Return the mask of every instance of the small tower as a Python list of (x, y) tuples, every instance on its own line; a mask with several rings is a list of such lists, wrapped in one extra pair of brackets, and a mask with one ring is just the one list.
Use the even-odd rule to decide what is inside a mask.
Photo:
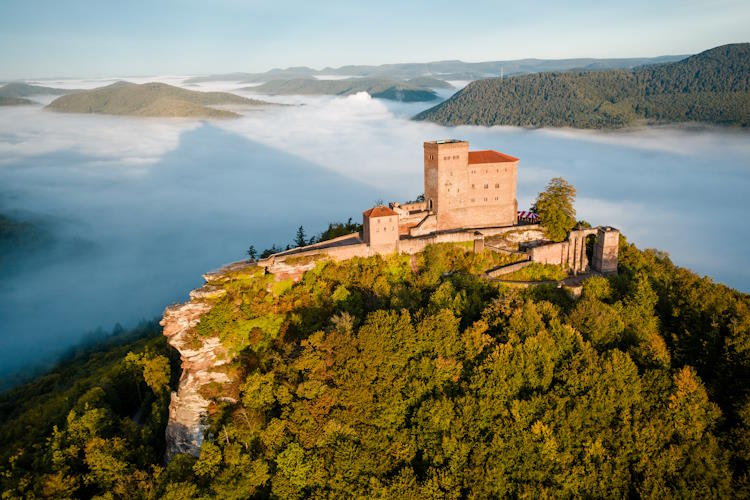
[(363, 212), (363, 241), (371, 248), (372, 252), (382, 254), (392, 253), (398, 250), (399, 234), (399, 216), (395, 211), (387, 207), (380, 205)]
[(617, 273), (619, 246), (619, 230), (606, 226), (598, 228), (597, 239), (593, 254), (593, 259), (592, 268), (596, 271), (603, 273)]

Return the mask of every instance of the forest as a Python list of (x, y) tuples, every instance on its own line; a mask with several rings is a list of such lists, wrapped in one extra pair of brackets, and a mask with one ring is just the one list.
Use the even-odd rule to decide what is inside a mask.
[(720, 46), (677, 62), (639, 67), (629, 70), (546, 72), (503, 78), (484, 79), (473, 82), (444, 102), (419, 114), (414, 118), (449, 125), (503, 125), (535, 127), (616, 128), (648, 124), (696, 122), (746, 127), (750, 125), (750, 43)]
[(133, 498), (458, 497), (540, 496), (645, 497), (683, 496), (747, 497), (750, 448), (750, 297), (675, 266), (663, 252), (638, 249), (621, 237), (618, 275), (588, 278), (578, 300), (553, 285), (523, 289), (489, 281), (479, 276), (493, 256), (450, 244), (431, 246), (418, 256), (416, 274), (405, 255), (336, 262), (322, 261), (297, 284), (279, 282), (253, 269), (226, 275), (225, 291), (194, 330), (196, 343), (217, 335), (234, 356), (229, 384), (203, 388), (211, 400), (209, 429), (198, 458), (179, 454), (166, 465), (162, 462), (167, 405), (180, 371), (162, 336), (150, 336), (68, 361), (47, 375), (0, 397), (0, 483), (4, 498), (73, 497)]

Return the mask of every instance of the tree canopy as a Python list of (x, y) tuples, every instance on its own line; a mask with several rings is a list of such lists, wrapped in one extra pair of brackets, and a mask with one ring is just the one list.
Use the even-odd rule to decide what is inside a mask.
[[(504, 257), (490, 252), (474, 253), (459, 245), (431, 245), (412, 262), (409, 255), (320, 262), (297, 283), (281, 286), (254, 266), (226, 273), (225, 295), (216, 299), (193, 333), (197, 344), (217, 337), (236, 357), (225, 369), (230, 381), (202, 392), (211, 399), (209, 426), (198, 458), (178, 454), (166, 468), (160, 465), (153, 438), (163, 435), (164, 364), (154, 346), (112, 352), (106, 372), (79, 372), (68, 381), (77, 391), (60, 393), (48, 381), (20, 389), (4, 398), (0, 484), (6, 497), (110, 495), (129, 498), (406, 497), (708, 497), (747, 496), (750, 443), (750, 297), (674, 266), (665, 254), (639, 250), (621, 238), (619, 274), (586, 280), (579, 300), (555, 287), (516, 288), (483, 279), (481, 273)], [(60, 420), (36, 412), (36, 406), (46, 404), (43, 395), (60, 406)], [(28, 395), (32, 386), (41, 395), (21, 412), (10, 410)], [(143, 390), (144, 404), (138, 404), (135, 383)]]
[(646, 123), (702, 122), (747, 127), (750, 123), (750, 43), (723, 45), (674, 63), (643, 66), (628, 70), (546, 72), (502, 78), (481, 79), (473, 82), (444, 102), (417, 115), (415, 119), (432, 121), (445, 125), (506, 125), (534, 127), (618, 128)]
[(555, 177), (549, 182), (545, 190), (538, 195), (534, 205), (534, 209), (538, 215), (546, 236), (553, 241), (561, 241), (565, 239), (568, 233), (576, 224), (576, 214), (574, 206), (576, 191), (574, 187), (561, 177)]

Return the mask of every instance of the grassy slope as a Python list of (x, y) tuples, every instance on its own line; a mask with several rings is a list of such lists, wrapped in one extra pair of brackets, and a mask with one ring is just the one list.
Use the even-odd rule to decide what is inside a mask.
[(127, 82), (119, 82), (104, 87), (60, 97), (46, 107), (54, 111), (78, 113), (97, 113), (119, 115), (163, 117), (208, 117), (219, 118), (234, 117), (238, 114), (229, 111), (216, 109), (209, 106), (224, 105), (261, 105), (267, 103), (223, 92), (201, 92), (188, 90), (161, 83), (148, 83), (139, 85)]
[(534, 74), (501, 79), (487, 79), (474, 82), (441, 104), (419, 114), (416, 118), (448, 125), (470, 124), (487, 126), (502, 125), (541, 127), (615, 128), (643, 123), (701, 122), (745, 126), (750, 125), (750, 44), (735, 44), (715, 48), (679, 62), (641, 67), (633, 70), (591, 71)]

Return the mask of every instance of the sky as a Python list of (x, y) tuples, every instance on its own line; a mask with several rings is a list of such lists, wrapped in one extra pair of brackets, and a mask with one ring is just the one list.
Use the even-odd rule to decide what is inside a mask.
[(264, 71), (272, 68), (303, 65), (314, 67), (460, 59), (466, 61), (504, 60), (525, 58), (632, 57), (696, 53), (722, 44), (750, 41), (750, 3), (746, 0), (655, 0), (561, 2), (557, 0), (501, 1), (398, 1), (356, 2), (349, 0), (290, 1), (190, 0), (1, 0), (0, 13), (0, 79), (158, 75), (189, 75), (239, 71)]

